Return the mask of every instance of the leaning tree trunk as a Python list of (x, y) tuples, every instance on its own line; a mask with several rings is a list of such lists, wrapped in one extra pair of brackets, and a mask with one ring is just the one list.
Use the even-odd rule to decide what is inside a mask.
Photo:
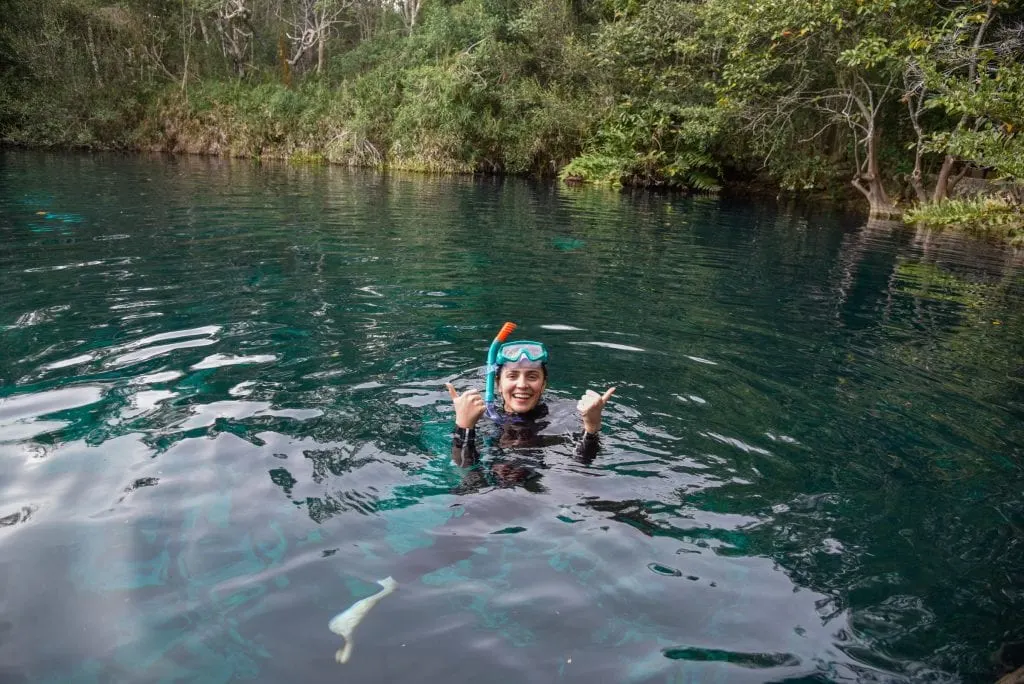
[(932, 197), (932, 202), (937, 203), (948, 198), (948, 192), (949, 182), (954, 164), (956, 160), (953, 155), (947, 154), (944, 159), (937, 178)]

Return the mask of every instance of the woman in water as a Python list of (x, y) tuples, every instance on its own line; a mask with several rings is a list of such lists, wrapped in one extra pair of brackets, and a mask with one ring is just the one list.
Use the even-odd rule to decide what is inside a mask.
[[(457, 466), (468, 468), (479, 463), (479, 453), (476, 446), (476, 426), (485, 413), (489, 413), (500, 429), (496, 445), (503, 448), (541, 447), (564, 442), (564, 437), (542, 434), (547, 426), (548, 407), (542, 400), (548, 377), (546, 348), (540, 342), (519, 341), (503, 343), (498, 349), (496, 360), (496, 384), (504, 409), (491, 411), (478, 390), (470, 389), (460, 395), (452, 384), (446, 384), (455, 409), (455, 428), (453, 438), (453, 459)], [(583, 433), (574, 436), (576, 457), (583, 462), (591, 461), (598, 450), (603, 408), (615, 391), (614, 386), (601, 394), (589, 390), (576, 405), (582, 419)], [(510, 468), (508, 464), (498, 464), (492, 469), (501, 484), (515, 484), (522, 481), (522, 469)]]
[[(455, 408), (456, 424), (453, 442), (453, 461), (468, 470), (457, 492), (464, 493), (495, 485), (504, 487), (523, 485), (528, 489), (537, 486), (536, 467), (543, 467), (542, 454), (532, 460), (527, 456), (530, 449), (564, 443), (566, 437), (556, 434), (546, 434), (548, 409), (542, 398), (547, 380), (547, 351), (542, 344), (534, 342), (509, 342), (498, 347), (494, 365), (488, 364), (503, 403), (502, 411), (489, 406), (478, 390), (470, 389), (461, 394), (449, 383), (447, 387)], [(336, 652), (336, 662), (346, 663), (351, 656), (354, 630), (374, 605), (398, 587), (439, 569), (472, 557), (481, 544), (481, 536), (472, 529), (482, 516), (474, 515), (468, 518), (456, 517), (437, 534), (433, 543), (404, 555), (389, 577), (377, 582), (383, 587), (378, 593), (362, 599), (332, 619), (328, 625), (330, 630), (343, 638), (343, 647)], [(601, 394), (588, 390), (577, 406), (582, 418), (583, 432), (574, 436), (576, 458), (584, 462), (590, 462), (597, 452), (602, 410), (616, 389), (611, 388)], [(476, 426), (485, 413), (489, 414), (500, 430), (496, 443), (500, 450), (515, 449), (517, 458), (493, 460), (488, 474), (475, 467), (479, 462), (475, 432)], [(470, 520), (469, 528), (460, 528), (459, 520)], [(488, 396), (492, 388), (489, 376)]]

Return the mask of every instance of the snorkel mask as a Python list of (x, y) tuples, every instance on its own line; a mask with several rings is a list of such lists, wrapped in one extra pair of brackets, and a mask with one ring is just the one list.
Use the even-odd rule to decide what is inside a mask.
[(485, 402), (487, 414), (492, 420), (499, 422), (503, 419), (495, 407), (495, 377), (499, 366), (510, 363), (520, 363), (527, 362), (538, 365), (546, 362), (548, 356), (547, 351), (542, 343), (529, 341), (505, 342), (516, 328), (516, 324), (512, 322), (506, 322), (492, 342), (488, 351)]
[(527, 362), (538, 365), (547, 362), (548, 352), (542, 343), (531, 341), (517, 341), (504, 343), (497, 351), (496, 365), (500, 366), (509, 363), (513, 364)]

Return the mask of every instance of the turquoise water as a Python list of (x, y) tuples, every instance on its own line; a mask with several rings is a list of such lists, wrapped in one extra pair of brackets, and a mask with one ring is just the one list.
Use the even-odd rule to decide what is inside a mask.
[[(835, 216), (720, 199), (609, 192), (506, 181), (274, 167), (186, 158), (55, 155), (7, 151), (0, 161), (0, 682), (450, 681), (671, 682), (992, 681), (998, 670), (989, 657), (1003, 642), (1024, 639), (1024, 422), (1024, 273), (1020, 258), (998, 246)], [(550, 404), (563, 413), (586, 388), (617, 387), (596, 461), (579, 464), (565, 445), (548, 448), (527, 486), (468, 488), (449, 458), (452, 412), (443, 383), (480, 387), (488, 339), (509, 318), (552, 350)], [(338, 666), (328, 621), (390, 574), (401, 584), (359, 625), (351, 662)]]

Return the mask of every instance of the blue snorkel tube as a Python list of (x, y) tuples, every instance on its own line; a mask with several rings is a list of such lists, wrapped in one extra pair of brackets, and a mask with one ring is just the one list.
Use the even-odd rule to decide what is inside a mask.
[(504, 324), (492, 342), (488, 352), (485, 397), (486, 413), (492, 420), (499, 421), (500, 417), (495, 406), (495, 377), (497, 369), (496, 363), (498, 350), (516, 328), (516, 324), (510, 321)]

